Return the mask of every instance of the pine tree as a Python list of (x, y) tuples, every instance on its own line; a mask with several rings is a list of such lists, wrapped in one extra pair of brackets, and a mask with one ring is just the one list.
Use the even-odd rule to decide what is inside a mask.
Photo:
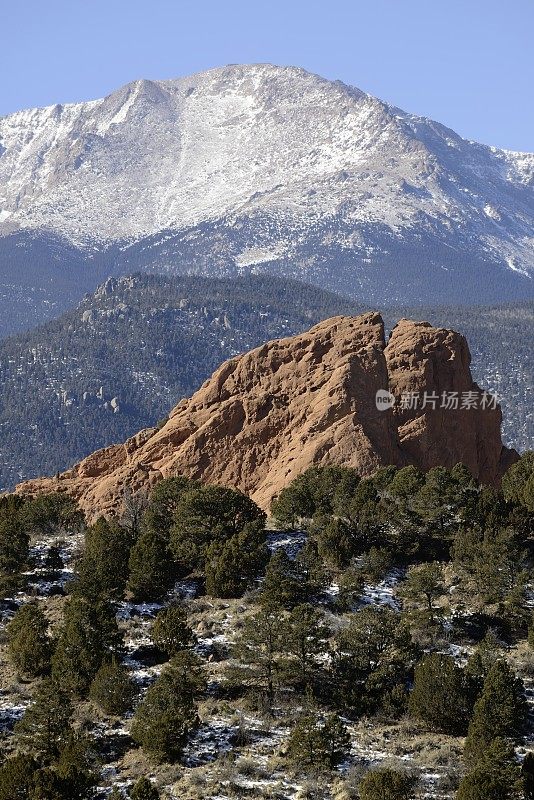
[(324, 620), (324, 612), (308, 604), (302, 604), (292, 609), (285, 623), (285, 628), (282, 642), (283, 652), (292, 658), (287, 668), (299, 687), (304, 688), (312, 685), (314, 677), (318, 672), (317, 656), (327, 653), (328, 645), (329, 629)]
[(534, 753), (528, 752), (525, 756), (522, 764), (521, 773), (525, 796), (523, 800), (534, 800)]
[(531, 480), (534, 475), (534, 451), (526, 451), (516, 463), (509, 467), (502, 479), (502, 490), (506, 500), (529, 506), (527, 505), (525, 491)]
[(407, 773), (398, 771), (388, 768), (381, 768), (368, 771), (358, 787), (360, 800), (411, 800), (413, 797), (413, 789), (416, 782), (415, 778)]
[(194, 696), (197, 690), (190, 684), (184, 684), (184, 677), (189, 679), (189, 672), (185, 667), (174, 669), (172, 661), (162, 672), (156, 681), (150, 688), (135, 713), (131, 730), (132, 738), (153, 758), (159, 762), (174, 762), (179, 758), (189, 736), (198, 725), (198, 720)]
[(287, 757), (291, 764), (301, 771), (314, 771), (318, 772), (325, 769), (332, 769), (340, 763), (346, 756), (350, 747), (350, 737), (345, 726), (336, 714), (328, 714), (324, 720), (317, 713), (309, 712), (302, 715), (294, 727), (290, 735), (287, 747)]
[(19, 674), (34, 677), (44, 674), (50, 668), (51, 644), (48, 634), (48, 622), (43, 612), (35, 602), (30, 602), (20, 608), (6, 628), (9, 657)]
[(465, 667), (466, 673), (472, 680), (474, 684), (474, 690), (477, 697), (481, 694), (483, 687), (484, 681), (490, 669), (501, 657), (502, 647), (497, 637), (492, 631), (488, 631), (473, 653), (469, 658)]
[(323, 518), (319, 520), (314, 520), (313, 531), (317, 537), (318, 554), (334, 569), (342, 569), (348, 566), (357, 549), (357, 545), (352, 527), (345, 520), (337, 518)]
[(452, 657), (436, 653), (423, 657), (415, 669), (414, 685), (409, 700), (409, 711), (431, 729), (453, 734), (463, 734), (471, 712), (471, 697), (469, 684), (462, 669), (458, 667)]
[(63, 783), (54, 767), (42, 767), (35, 772), (34, 779), (34, 785), (30, 800), (68, 800), (68, 796), (66, 793), (66, 788)]
[(46, 537), (67, 532), (73, 532), (82, 529), (84, 522), (84, 516), (72, 499), (63, 493), (49, 493), (36, 496), (26, 501), (22, 509), (22, 518), (24, 526), (32, 534)]
[(243, 626), (232, 650), (233, 663), (228, 672), (228, 676), (231, 682), (251, 689), (265, 698), (268, 708), (272, 709), (280, 668), (281, 652), (284, 627), (284, 617), (282, 611), (273, 609), (264, 609), (244, 619)]
[(132, 543), (130, 533), (116, 522), (100, 518), (95, 524), (88, 529), (85, 539), (85, 549), (82, 557), (77, 566), (78, 576), (74, 590), (91, 599), (96, 599), (100, 597), (121, 598), (124, 592), (129, 572), (128, 562)]
[(58, 756), (68, 739), (72, 709), (68, 695), (52, 679), (45, 679), (37, 688), (31, 704), (15, 727), (15, 732), (22, 746), (48, 763), (52, 761)]
[(435, 614), (434, 601), (445, 594), (445, 588), (443, 584), (443, 572), (440, 564), (434, 562), (415, 566), (410, 569), (406, 578), (400, 588), (400, 596), (405, 600), (414, 604), (419, 607), (423, 605), (428, 615), (430, 623), (433, 623)]
[(156, 532), (168, 536), (173, 523), (174, 516), (179, 504), (186, 492), (198, 487), (198, 483), (183, 476), (175, 476), (159, 481), (150, 494), (149, 505), (143, 521), (146, 528), (151, 528)]
[(391, 569), (393, 565), (392, 553), (387, 548), (381, 547), (372, 547), (368, 552), (363, 555), (361, 562), (361, 570), (368, 582), (376, 583), (384, 579), (384, 578)]
[(513, 747), (503, 739), (494, 738), (481, 753), (476, 765), (467, 774), (462, 780), (456, 795), (456, 800), (524, 800), (525, 797), (520, 769), (516, 761)]
[(164, 596), (172, 584), (174, 570), (172, 557), (168, 547), (166, 536), (150, 527), (143, 531), (131, 550), (129, 561), (129, 569), (128, 588), (132, 593), (136, 601), (157, 601)]
[(60, 754), (55, 767), (62, 786), (64, 800), (88, 800), (93, 788), (97, 785), (99, 776), (94, 767), (95, 758), (93, 752), (93, 744), (88, 738), (78, 733), (71, 732)]
[(90, 699), (94, 702), (107, 714), (118, 716), (123, 716), (130, 708), (137, 692), (136, 687), (127, 670), (114, 659), (109, 662), (104, 663), (97, 672), (91, 684), (89, 692)]
[(505, 661), (499, 659), (490, 669), (484, 681), (482, 694), (476, 702), (468, 731), (464, 753), (464, 760), (471, 768), (476, 767), (494, 738), (519, 740), (524, 730), (527, 709), (522, 681), (514, 675)]
[(0, 800), (33, 800), (32, 795), (34, 786), (35, 774), (38, 768), (38, 765), (33, 756), (21, 753), (8, 757), (1, 765), (0, 768)]
[(155, 786), (145, 777), (141, 777), (132, 788), (130, 794), (131, 800), (159, 800), (160, 796), (159, 792)]
[(419, 490), (414, 500), (414, 507), (425, 522), (437, 525), (440, 535), (444, 534), (446, 527), (461, 503), (462, 497), (460, 488), (450, 471), (443, 467), (438, 466), (431, 469), (426, 473), (424, 485)]
[(122, 642), (113, 609), (106, 603), (95, 603), (79, 596), (73, 596), (66, 605), (63, 624), (59, 632), (56, 649), (52, 659), (52, 674), (56, 681), (68, 691), (80, 696), (84, 696), (102, 663), (116, 652)]
[(306, 601), (309, 593), (309, 588), (304, 578), (302, 570), (297, 562), (291, 560), (283, 548), (278, 548), (271, 557), (267, 567), (260, 598), (261, 605), (266, 608), (279, 606), (289, 610), (298, 604)]
[(193, 632), (187, 621), (187, 613), (183, 605), (176, 603), (172, 603), (171, 605), (159, 611), (151, 628), (151, 638), (158, 649), (165, 653), (168, 658), (171, 658), (180, 651), (191, 646), (194, 638)]
[(173, 526), (170, 533), (170, 547), (175, 559), (185, 573), (204, 567), (209, 546), (213, 542), (224, 542), (242, 531), (248, 523), (264, 523), (265, 515), (253, 501), (242, 493), (225, 487), (212, 485), (195, 488), (185, 493), (176, 506), (173, 517)]
[(64, 562), (61, 553), (61, 548), (57, 545), (52, 545), (48, 550), (44, 564), (47, 574), (49, 580), (56, 580), (64, 567)]
[(214, 541), (207, 547), (205, 568), (206, 582), (206, 591), (208, 595), (225, 598), (240, 597), (254, 582), (264, 570), (270, 554), (265, 542), (266, 540), (263, 521), (247, 524), (243, 530), (224, 542)]
[(339, 610), (343, 612), (352, 610), (355, 604), (362, 595), (364, 588), (364, 577), (360, 569), (355, 566), (350, 566), (342, 572), (337, 581), (338, 585), (338, 594), (336, 600), (336, 604)]
[(7, 591), (16, 588), (21, 580), (21, 572), (28, 559), (29, 549), (29, 536), (23, 525), (21, 514), (23, 503), (18, 497), (9, 496), (0, 499), (0, 591)]

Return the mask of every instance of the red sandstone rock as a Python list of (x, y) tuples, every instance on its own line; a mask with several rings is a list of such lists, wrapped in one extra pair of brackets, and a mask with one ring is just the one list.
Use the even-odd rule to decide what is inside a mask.
[(497, 484), (504, 468), (518, 455), (503, 448), (500, 436), (501, 409), (450, 411), (442, 408), (407, 411), (401, 409), (377, 410), (375, 399), (376, 391), (387, 388), (397, 396), (410, 391), (431, 393), (481, 391), (472, 380), (469, 367), (470, 355), (465, 339), (457, 333), (403, 320), (397, 325), (386, 347), (382, 318), (377, 312), (355, 317), (338, 317), (326, 320), (302, 335), (271, 342), (224, 363), (190, 399), (180, 402), (162, 428), (143, 431), (123, 444), (98, 451), (55, 479), (42, 479), (25, 482), (16, 489), (22, 493), (64, 491), (76, 498), (90, 519), (119, 510), (125, 486), (134, 491), (151, 486), (163, 477), (179, 474), (241, 489), (268, 511), (271, 499), (294, 478), (313, 464), (340, 464), (357, 468), (365, 476), (384, 464), (415, 464), (425, 469), (439, 464), (449, 467), (462, 460), (482, 483)]

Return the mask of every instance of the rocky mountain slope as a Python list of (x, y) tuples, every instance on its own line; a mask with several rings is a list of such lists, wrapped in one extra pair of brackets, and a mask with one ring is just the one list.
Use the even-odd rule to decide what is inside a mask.
[[(95, 450), (126, 439), (141, 429), (157, 424), (181, 398), (193, 394), (222, 361), (272, 339), (300, 333), (321, 320), (338, 314), (361, 314), (365, 306), (300, 283), (261, 276), (219, 280), (193, 277), (136, 276), (109, 280), (73, 310), (35, 330), (0, 342), (0, 488), (8, 488), (25, 478), (62, 471)], [(534, 420), (531, 395), (534, 368), (530, 343), (534, 334), (534, 303), (488, 308), (394, 309), (383, 312), (388, 332), (400, 317), (427, 319), (434, 325), (456, 329), (468, 338), (473, 359), (472, 370), (476, 381), (498, 394), (503, 408), (503, 439), (507, 445), (522, 450), (534, 447)]]
[[(480, 405), (481, 389), (471, 380), (469, 347), (461, 334), (402, 319), (394, 329), (386, 345), (383, 320), (378, 313), (372, 312), (356, 317), (334, 317), (293, 338), (275, 340), (224, 363), (192, 397), (180, 402), (160, 429), (146, 429), (124, 443), (94, 453), (72, 469), (54, 478), (30, 481), (18, 487), (22, 493), (65, 491), (76, 499), (91, 518), (120, 508), (125, 485), (133, 492), (153, 486), (160, 478), (178, 474), (240, 489), (267, 510), (274, 495), (313, 464), (340, 464), (357, 468), (364, 475), (372, 474), (379, 466), (415, 464), (424, 469), (464, 463), (478, 480), (493, 485), (518, 455), (502, 446), (500, 431), (501, 409)], [(440, 399), (443, 393), (474, 393), (478, 399), (476, 407), (402, 407), (402, 396), (415, 393), (422, 397), (425, 392)], [(394, 408), (377, 408), (377, 392), (389, 389), (398, 400)]]
[[(229, 275), (263, 271), (294, 277), (380, 305), (405, 302), (496, 302), (533, 295), (534, 155), (504, 151), (465, 140), (438, 123), (406, 113), (341, 82), (331, 82), (300, 69), (262, 65), (224, 67), (177, 80), (133, 82), (101, 100), (22, 111), (0, 120), (0, 274), (8, 271), (15, 241), (47, 274), (52, 251), (74, 245), (85, 265), (86, 281), (101, 264), (108, 274), (125, 274), (139, 269), (182, 274)], [(46, 286), (36, 273), (34, 289)]]

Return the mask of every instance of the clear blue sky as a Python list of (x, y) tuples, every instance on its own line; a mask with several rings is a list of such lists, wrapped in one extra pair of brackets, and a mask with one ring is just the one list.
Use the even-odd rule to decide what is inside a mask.
[(228, 63), (268, 62), (301, 66), (332, 79), (340, 79), (408, 110), (435, 118), (469, 138), (504, 147), (534, 151), (534, 0), (277, 0), (173, 0), (0, 0), (0, 115), (28, 107), (100, 97), (136, 78), (172, 78)]

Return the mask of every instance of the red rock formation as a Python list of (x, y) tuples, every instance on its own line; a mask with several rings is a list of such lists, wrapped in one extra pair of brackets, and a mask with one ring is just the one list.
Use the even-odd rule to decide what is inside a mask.
[(358, 468), (362, 475), (372, 474), (380, 465), (414, 463), (425, 469), (438, 464), (450, 467), (462, 460), (482, 482), (497, 484), (507, 459), (514, 459), (514, 451), (505, 451), (500, 440), (500, 409), (450, 411), (442, 408), (406, 411), (398, 407), (378, 411), (375, 400), (377, 389), (388, 389), (397, 396), (410, 391), (431, 393), (481, 391), (472, 380), (469, 368), (470, 358), (466, 340), (458, 334), (423, 323), (399, 322), (386, 348), (382, 318), (375, 312), (356, 317), (338, 317), (322, 322), (300, 336), (271, 342), (223, 364), (190, 399), (180, 402), (162, 428), (143, 431), (125, 443), (96, 452), (58, 478), (29, 481), (17, 487), (19, 492), (65, 491), (77, 499), (90, 518), (118, 510), (125, 486), (134, 491), (154, 484), (162, 477), (180, 474), (241, 489), (267, 510), (272, 497), (312, 464), (341, 464)]

